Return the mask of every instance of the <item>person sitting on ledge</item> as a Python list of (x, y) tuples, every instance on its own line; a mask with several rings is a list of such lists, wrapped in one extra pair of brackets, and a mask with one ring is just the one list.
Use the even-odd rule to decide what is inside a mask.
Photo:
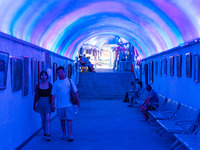
[(130, 91), (128, 92), (126, 92), (125, 97), (123, 101), (124, 102), (129, 102), (129, 100), (128, 96), (130, 92), (132, 92), (135, 87), (134, 86), (134, 81), (132, 81), (131, 84)]
[(90, 64), (92, 63), (88, 60), (90, 59), (88, 59), (83, 56), (79, 56), (80, 60), (79, 60), (81, 65), (83, 66), (87, 66), (88, 67), (90, 72), (95, 72), (93, 68), (93, 64)]
[(148, 96), (144, 102), (140, 107), (141, 110), (143, 114), (146, 121), (149, 119), (148, 112), (148, 110), (155, 110), (155, 109), (154, 105), (155, 106), (158, 108), (159, 105), (157, 93), (152, 89), (151, 85), (147, 84), (146, 87), (147, 93), (148, 91)]
[(135, 99), (135, 98), (139, 98), (139, 96), (141, 92), (141, 87), (138, 83), (139, 79), (136, 79), (135, 82), (131, 83), (134, 85), (133, 88), (133, 90), (132, 88), (128, 94), (129, 102), (131, 103), (126, 107), (133, 107), (133, 103)]

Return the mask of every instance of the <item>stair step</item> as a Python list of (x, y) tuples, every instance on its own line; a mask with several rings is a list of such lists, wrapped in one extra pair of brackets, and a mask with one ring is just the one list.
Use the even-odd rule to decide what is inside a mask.
[(134, 74), (129, 72), (130, 73), (80, 73), (80, 77), (78, 87), (78, 92), (80, 99), (97, 100), (120, 100), (124, 99), (125, 94), (129, 89), (131, 81), (133, 81), (135, 77), (134, 78)]

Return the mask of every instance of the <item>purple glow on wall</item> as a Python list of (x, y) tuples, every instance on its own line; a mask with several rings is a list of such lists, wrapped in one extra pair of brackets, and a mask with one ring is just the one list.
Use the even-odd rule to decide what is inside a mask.
[(0, 31), (15, 37), (31, 43), (51, 51), (68, 57), (74, 59), (79, 49), (86, 41), (95, 37), (95, 45), (101, 46), (109, 40), (109, 35), (112, 40), (112, 36), (119, 36), (124, 38), (133, 44), (140, 55), (140, 58), (144, 58), (167, 50), (198, 38), (200, 37), (200, 1), (194, 0), (187, 1), (171, 0), (166, 1), (162, 0), (126, 0), (122, 1), (116, 0), (105, 1), (107, 0), (87, 1), (81, 2), (77, 0), (57, 1), (58, 0), (45, 1), (39, 0), (31, 1), (19, 0), (16, 4), (11, 0), (0, 1)]

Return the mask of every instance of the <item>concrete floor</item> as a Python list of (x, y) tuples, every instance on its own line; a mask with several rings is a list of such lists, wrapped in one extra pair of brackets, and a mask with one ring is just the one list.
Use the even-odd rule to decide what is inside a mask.
[(26, 150), (62, 150), (66, 149), (73, 150), (137, 150), (144, 150), (148, 149), (159, 150), (169, 150), (171, 145), (175, 140), (172, 135), (166, 135), (160, 136), (155, 132), (158, 127), (154, 124), (148, 124), (147, 122), (143, 121), (143, 117), (140, 111), (135, 108), (128, 108), (126, 103), (124, 103), (120, 100), (81, 100), (81, 106), (75, 119), (73, 122), (73, 137), (76, 139), (72, 142), (69, 142), (61, 140), (62, 132), (60, 127), (60, 123), (57, 117), (51, 122), (51, 133), (52, 139), (50, 142), (46, 142), (42, 137), (43, 132), (40, 132), (27, 144), (21, 149)]

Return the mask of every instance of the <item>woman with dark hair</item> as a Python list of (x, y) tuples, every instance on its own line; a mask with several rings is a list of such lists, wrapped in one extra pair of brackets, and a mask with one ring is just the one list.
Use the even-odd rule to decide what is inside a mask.
[(42, 126), (44, 134), (44, 137), (46, 137), (46, 140), (49, 141), (51, 140), (50, 135), (50, 116), (52, 111), (51, 106), (51, 97), (52, 85), (47, 81), (48, 77), (48, 75), (46, 71), (42, 71), (40, 74), (40, 77), (41, 81), (36, 87), (34, 101), (33, 106), (33, 110), (38, 113), (40, 113), (42, 121)]

